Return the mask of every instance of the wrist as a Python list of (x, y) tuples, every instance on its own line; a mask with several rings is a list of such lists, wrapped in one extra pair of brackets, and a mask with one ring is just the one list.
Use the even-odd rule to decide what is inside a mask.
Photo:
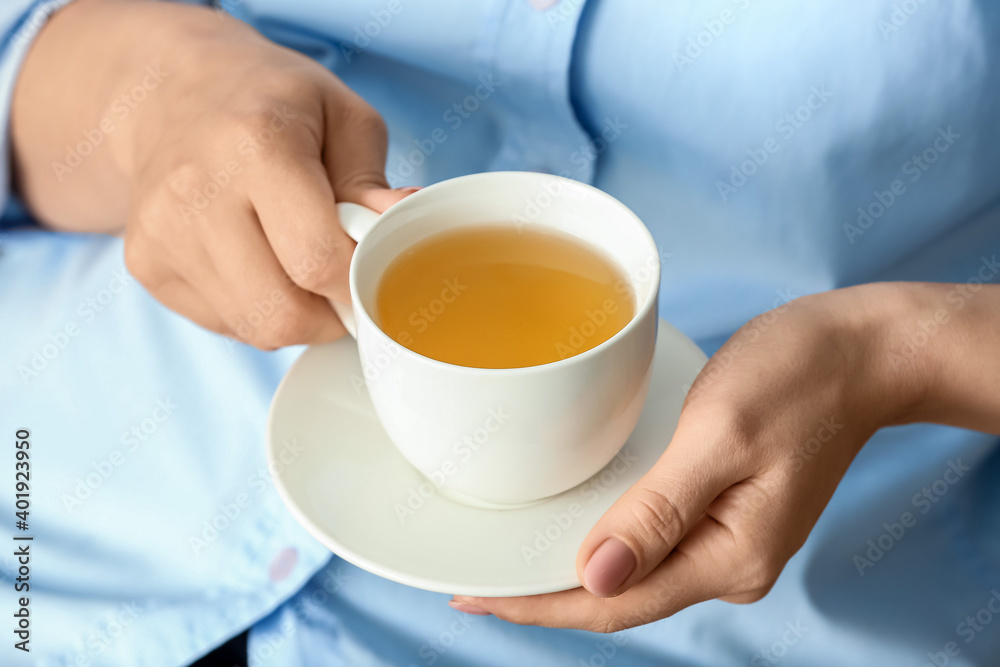
[(927, 317), (933, 320), (934, 304), (918, 283), (872, 283), (812, 295), (801, 299), (809, 317), (838, 355), (841, 381), (836, 383), (844, 409), (857, 417), (872, 432), (884, 426), (899, 425), (918, 421), (935, 371), (929, 356), (919, 348), (906, 347)]
[(837, 290), (844, 299), (843, 308), (850, 310), (843, 319), (846, 340), (860, 351), (857, 386), (857, 400), (872, 411), (877, 421), (877, 427), (907, 424), (924, 420), (931, 391), (939, 370), (939, 361), (931, 342), (947, 323), (941, 313), (943, 302), (937, 284), (900, 283), (874, 283)]

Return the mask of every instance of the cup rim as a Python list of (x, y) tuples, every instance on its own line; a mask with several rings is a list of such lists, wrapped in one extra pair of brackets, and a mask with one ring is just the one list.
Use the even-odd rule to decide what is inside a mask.
[[(362, 303), (357, 288), (358, 263), (353, 259), (371, 235), (371, 231), (358, 244), (349, 269), (349, 286), (356, 323), (362, 318), (386, 341), (395, 346), (404, 354), (430, 366), (455, 372), (503, 374), (508, 375), (536, 372), (548, 372), (552, 369), (565, 367), (584, 362), (604, 352), (626, 336), (640, 324), (657, 305), (661, 275), (661, 264), (658, 246), (645, 224), (630, 208), (613, 196), (589, 184), (569, 178), (552, 174), (524, 171), (496, 171), (470, 174), (439, 181), (423, 188), (398, 201), (380, 214), (372, 229), (377, 228), (392, 213), (434, 195), (441, 186), (451, 186), (463, 182), (509, 178), (524, 178), (569, 181), (571, 187), (579, 188), (590, 195), (610, 201), (637, 227), (650, 248), (655, 259), (655, 271), (651, 268), (651, 280), (655, 279), (654, 286), (626, 325), (614, 335), (601, 343), (578, 354), (551, 362), (529, 366), (506, 368), (488, 368), (467, 366), (441, 361), (416, 352), (397, 342), (377, 325)], [(359, 334), (361, 327), (357, 326)]]

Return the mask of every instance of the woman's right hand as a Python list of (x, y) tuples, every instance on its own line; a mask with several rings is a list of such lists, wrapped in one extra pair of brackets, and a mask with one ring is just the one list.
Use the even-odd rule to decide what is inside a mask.
[(170, 3), (114, 0), (77, 0), (53, 16), (32, 46), (16, 87), (12, 120), (18, 189), (38, 219), (56, 229), (123, 234), (127, 268), (163, 304), (210, 330), (232, 336), (263, 349), (333, 340), (345, 333), (328, 300), (348, 304), (347, 274), (354, 243), (339, 226), (335, 203), (348, 200), (381, 212), (412, 190), (390, 190), (383, 174), (387, 143), (385, 126), (378, 113), (325, 68), (303, 55), (274, 44), (244, 24), (212, 10)]

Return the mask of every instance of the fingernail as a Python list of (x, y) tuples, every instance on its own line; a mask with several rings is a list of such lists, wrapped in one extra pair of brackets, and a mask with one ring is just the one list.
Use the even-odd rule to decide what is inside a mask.
[(591, 593), (603, 597), (607, 597), (613, 594), (633, 572), (636, 566), (636, 559), (631, 549), (618, 539), (612, 537), (604, 541), (592, 555), (584, 569), (584, 585)]
[(468, 614), (483, 616), (493, 615), (491, 613), (473, 605), (453, 600), (447, 602), (453, 609)]

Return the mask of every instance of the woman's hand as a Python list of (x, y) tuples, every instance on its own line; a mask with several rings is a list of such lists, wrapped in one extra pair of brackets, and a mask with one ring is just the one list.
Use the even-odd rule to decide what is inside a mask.
[(1000, 286), (981, 286), (974, 292), (960, 292), (966, 286), (895, 283), (869, 285), (804, 297), (750, 321), (715, 354), (690, 389), (673, 439), (656, 465), (605, 514), (581, 545), (576, 565), (583, 588), (548, 595), (513, 598), (456, 597), (453, 607), (471, 613), (489, 612), (511, 622), (611, 632), (663, 619), (694, 603), (716, 598), (735, 603), (756, 602), (771, 589), (789, 558), (801, 547), (857, 452), (879, 427), (924, 419), (1000, 432)]
[(355, 243), (339, 227), (335, 201), (351, 201), (381, 211), (410, 192), (390, 190), (384, 178), (386, 131), (379, 115), (331, 73), (307, 57), (269, 42), (244, 24), (207, 9), (169, 3), (109, 0), (77, 0), (54, 16), (33, 45), (17, 84), (12, 121), (18, 187), (37, 217), (54, 228), (124, 234), (127, 268), (164, 304), (209, 329), (236, 337), (263, 349), (333, 340), (344, 332), (327, 299), (348, 304), (347, 271)]

